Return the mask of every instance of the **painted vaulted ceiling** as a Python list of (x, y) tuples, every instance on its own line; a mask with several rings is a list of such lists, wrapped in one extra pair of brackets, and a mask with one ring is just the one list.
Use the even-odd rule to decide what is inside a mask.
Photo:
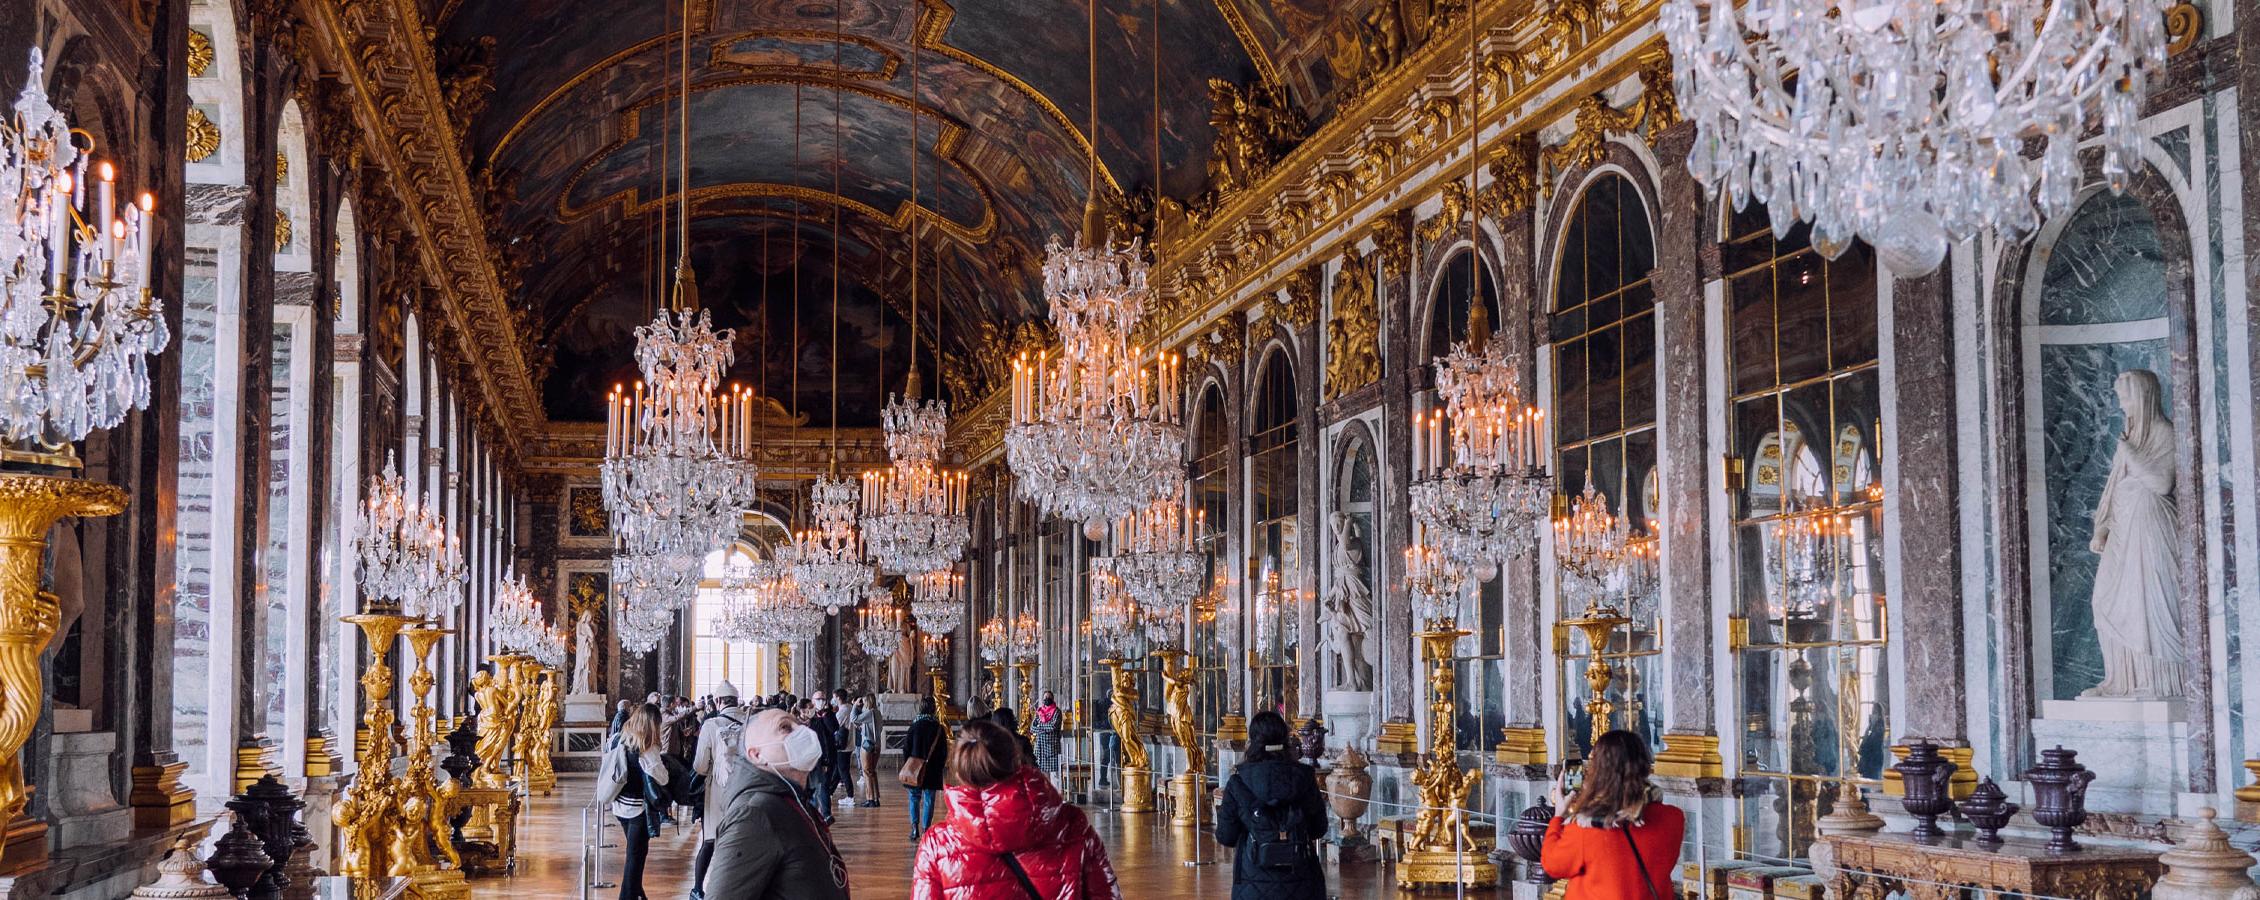
[[(739, 335), (738, 378), (825, 424), (832, 399), (832, 341), (838, 339), (840, 423), (871, 425), (886, 391), (899, 390), (910, 355), (909, 227), (919, 228), (920, 362), (927, 392), (984, 393), (1002, 371), (983, 351), (1043, 310), (1038, 269), (1045, 240), (1079, 227), (1087, 182), (1086, 5), (1052, 0), (692, 0), (689, 7), (691, 247), (703, 304)], [(660, 163), (681, 149), (674, 107), (684, 10), (680, 0), (441, 0), (433, 10), (440, 81), (466, 138), (464, 150), (532, 331), (550, 419), (594, 420), (607, 385), (632, 378), (632, 328), (648, 320), (667, 254), (659, 252), (661, 217), (675, 196)], [(1152, 190), (1158, 108), (1162, 190), (1180, 199), (1202, 191), (1211, 142), (1209, 81), (1281, 83), (1314, 120), (1334, 87), (1326, 62), (1334, 20), (1355, 4), (1308, 0), (1099, 0), (1098, 150), (1106, 186), (1134, 194)], [(1152, 26), (1159, 2), (1159, 104)]]

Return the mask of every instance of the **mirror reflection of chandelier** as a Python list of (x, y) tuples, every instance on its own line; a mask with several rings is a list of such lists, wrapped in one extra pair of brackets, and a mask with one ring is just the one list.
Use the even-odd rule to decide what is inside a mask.
[(1129, 655), (1132, 649), (1131, 644), (1138, 637), (1141, 623), (1138, 607), (1113, 571), (1115, 561), (1110, 557), (1095, 557), (1090, 560), (1090, 629), (1094, 642), (1103, 654)]
[(34, 47), (11, 125), (0, 125), (0, 210), (7, 210), (0, 222), (0, 435), (13, 442), (65, 448), (94, 430), (114, 428), (130, 410), (146, 408), (150, 399), (147, 358), (168, 346), (170, 335), (149, 288), (149, 241), (155, 226), (153, 196), (146, 192), (118, 209), (114, 166), (102, 161), (89, 178), (90, 152), (76, 144), (68, 118), (52, 106), (45, 91), (42, 51)]
[(1546, 443), (1543, 411), (1524, 402), (1519, 387), (1519, 366), (1501, 341), (1488, 340), (1487, 314), (1479, 296), (1472, 303), (1469, 318), (1469, 338), (1435, 361), (1436, 392), (1444, 407), (1414, 419), (1415, 475), (1409, 498), (1412, 514), (1438, 548), (1476, 566), (1478, 579), (1494, 578), (1498, 566), (1534, 547), (1537, 533), (1532, 527), (1546, 511), (1552, 485), (1543, 465)]
[(992, 618), (981, 625), (978, 631), (978, 651), (984, 662), (993, 663), (1007, 662), (1010, 654), (1010, 642), (1006, 629), (1006, 623), (1000, 619)]
[(1013, 619), (1010, 629), (1010, 647), (1013, 659), (1025, 662), (1034, 660), (1040, 649), (1042, 638), (1040, 621), (1032, 613), (1022, 612)]
[[(2138, 166), (2146, 139), (2138, 123), (2146, 72), (2164, 69), (2164, 4), (2158, 0), (1875, 0), (1859, 4), (1667, 0), (1657, 15), (1674, 66), (1676, 102), (1698, 130), (1688, 165), (1714, 196), (1724, 188), (1738, 209), (1751, 199), (1768, 206), (1777, 238), (1799, 220), (1813, 221), (1812, 245), (1833, 259), (1857, 237), (1867, 240), (1894, 272), (1904, 277), (1934, 270), (1951, 244), (1991, 228), (2012, 242), (2069, 209), (2082, 180), (2074, 154), (2083, 136), (2100, 126), (2104, 175), (2116, 191)], [(2026, 163), (2027, 140), (2043, 140), (2037, 166)]]
[(1467, 585), (1469, 573), (1458, 557), (1432, 542), (1425, 526), (1415, 525), (1415, 542), (1405, 550), (1404, 579), (1407, 590), (1414, 602), (1416, 619), (1428, 630), (1449, 630), (1457, 621), (1462, 593)]
[(389, 452), (383, 473), (369, 480), (366, 499), (356, 519), (353, 540), (364, 592), (381, 603), (393, 606), (400, 614), (414, 618), (434, 618), (462, 602), (458, 589), (466, 580), (466, 566), (460, 544), (436, 511), (408, 492)]
[(1564, 599), (1572, 605), (1583, 604), (1589, 619), (1612, 609), (1612, 601), (1641, 589), (1635, 582), (1653, 566), (1654, 540), (1634, 537), (1626, 520), (1611, 511), (1608, 498), (1597, 491), (1589, 475), (1580, 494), (1568, 500), (1565, 511), (1554, 519), (1555, 556), (1561, 575), (1560, 588)]
[(672, 626), (676, 612), (696, 593), (700, 579), (700, 557), (688, 554), (614, 555), (611, 586), (615, 604), (615, 629), (622, 647), (632, 653), (645, 653), (656, 647)]
[(726, 572), (723, 586), (724, 611), (721, 633), (732, 639), (753, 643), (799, 643), (815, 639), (821, 632), (827, 618), (824, 612), (804, 601), (799, 594), (799, 584), (788, 567), (769, 560), (755, 560), (733, 564)]
[(512, 573), (504, 576), (497, 587), (487, 621), (490, 634), (498, 647), (506, 652), (531, 653), (546, 640), (550, 629), (543, 617), (540, 603), (521, 578)]
[(875, 586), (866, 592), (865, 604), (859, 611), (857, 643), (867, 656), (877, 659), (891, 658), (900, 648), (903, 635), (903, 612), (893, 601), (892, 591)]
[(953, 567), (923, 572), (909, 577), (913, 591), (911, 610), (914, 621), (919, 630), (929, 636), (944, 636), (954, 631), (963, 623), (965, 612), (964, 575)]

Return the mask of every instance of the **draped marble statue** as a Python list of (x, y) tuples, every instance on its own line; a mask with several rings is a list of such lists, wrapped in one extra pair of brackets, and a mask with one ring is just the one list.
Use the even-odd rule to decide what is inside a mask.
[(573, 652), (575, 657), (572, 684), (572, 693), (585, 695), (595, 693), (595, 657), (596, 639), (593, 613), (585, 610), (579, 617), (575, 632)]
[(1320, 625), (1326, 639), (1329, 686), (1334, 690), (1367, 691), (1372, 689), (1373, 672), (1362, 645), (1375, 620), (1374, 601), (1366, 582), (1359, 522), (1347, 513), (1337, 512), (1330, 517), (1334, 542), (1334, 580), (1323, 602)]
[(2126, 422), (2095, 514), (2091, 549), (2100, 554), (2092, 600), (2093, 620), (2103, 654), (2105, 680), (2080, 694), (2084, 698), (2164, 699), (2179, 696), (2187, 653), (2177, 620), (2178, 586), (2175, 434), (2163, 411), (2159, 378), (2149, 370), (2122, 371), (2113, 385)]

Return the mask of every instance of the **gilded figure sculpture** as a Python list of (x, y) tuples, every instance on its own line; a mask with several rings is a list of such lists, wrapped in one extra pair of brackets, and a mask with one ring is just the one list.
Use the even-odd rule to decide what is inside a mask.
[(1206, 771), (1206, 756), (1192, 708), (1191, 695), (1198, 667), (1195, 659), (1185, 651), (1168, 650), (1155, 652), (1153, 656), (1163, 662), (1161, 672), (1165, 684), (1164, 707), (1172, 735), (1183, 749), (1187, 758), (1186, 768), (1190, 771)]
[(1364, 254), (1348, 253), (1333, 282), (1331, 315), (1326, 322), (1325, 399), (1333, 399), (1378, 380), (1381, 368), (1378, 341), (1378, 309), (1375, 295), (1374, 266)]
[(1113, 665), (1112, 691), (1109, 718), (1120, 744), (1122, 764), (1127, 769), (1146, 770), (1150, 764), (1149, 755), (1139, 735), (1137, 709), (1140, 696), (1135, 680), (1135, 672), (1116, 661)]

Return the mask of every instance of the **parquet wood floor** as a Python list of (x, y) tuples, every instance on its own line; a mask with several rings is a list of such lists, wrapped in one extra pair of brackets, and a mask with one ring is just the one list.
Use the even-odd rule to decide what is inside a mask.
[[(1154, 815), (1123, 815), (1097, 805), (1087, 808), (1106, 842), (1126, 898), (1228, 898), (1232, 871), (1228, 856), (1205, 831), (1198, 836), (1169, 826), (1165, 818)], [(593, 790), (589, 776), (563, 776), (554, 796), (531, 798), (519, 831), (519, 867), (512, 876), (472, 880), (473, 896), (482, 900), (580, 897), (582, 810)], [(881, 808), (839, 808), (833, 834), (850, 865), (855, 900), (904, 900), (909, 897), (915, 849), (908, 839), (906, 804), (900, 790), (889, 786)], [(687, 895), (697, 831), (686, 823), (680, 830), (672, 827), (653, 841), (646, 868), (645, 893), (653, 900), (677, 900)], [(1377, 900), (1402, 897), (1390, 883), (1386, 865), (1367, 862), (1328, 872), (1338, 897), (1348, 900)], [(604, 850), (603, 880), (618, 881), (620, 849)], [(616, 888), (590, 889), (591, 900), (615, 900)], [(617, 825), (606, 831), (607, 843), (619, 843)], [(1197, 856), (1205, 865), (1185, 865)], [(1451, 897), (1450, 891), (1437, 891), (1432, 896)], [(1505, 896), (1484, 890), (1482, 897)]]

